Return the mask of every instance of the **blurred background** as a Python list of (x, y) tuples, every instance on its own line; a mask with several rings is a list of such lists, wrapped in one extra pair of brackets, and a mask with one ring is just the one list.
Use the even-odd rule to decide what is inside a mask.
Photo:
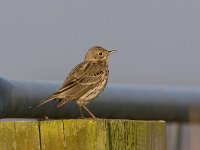
[[(118, 0), (108, 1), (104, 0), (98, 1), (88, 0), (82, 1), (46, 0), (42, 1), (38, 0), (31, 1), (23, 0), (13, 1), (15, 0), (0, 0), (0, 76), (11, 79), (40, 80), (46, 80), (63, 81), (71, 69), (83, 60), (85, 54), (88, 48), (94, 45), (99, 45), (109, 49), (115, 49), (119, 51), (110, 58), (110, 76), (109, 83), (161, 85), (176, 86), (199, 87), (200, 83), (200, 61), (199, 57), (200, 53), (200, 19), (200, 2), (196, 0), (133, 0), (122, 1)], [(199, 141), (200, 137), (200, 128), (199, 124), (185, 124), (169, 123), (167, 128), (168, 136), (168, 149), (171, 150), (179, 149), (184, 150), (195, 150), (199, 149), (200, 145)]]

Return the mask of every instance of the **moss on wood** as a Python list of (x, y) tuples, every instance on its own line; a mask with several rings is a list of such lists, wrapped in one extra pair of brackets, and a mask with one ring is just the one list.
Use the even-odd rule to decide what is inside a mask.
[(36, 121), (28, 121), (6, 122), (0, 122), (0, 148), (8, 150), (13, 149), (17, 149), (21, 150), (25, 149), (32, 149), (53, 150), (57, 149), (62, 150), (66, 149), (67, 150), (120, 150), (166, 150), (166, 135), (165, 122), (161, 121), (137, 121), (131, 120), (97, 119), (96, 120), (90, 119), (73, 119), (71, 120), (51, 120), (38, 122)]

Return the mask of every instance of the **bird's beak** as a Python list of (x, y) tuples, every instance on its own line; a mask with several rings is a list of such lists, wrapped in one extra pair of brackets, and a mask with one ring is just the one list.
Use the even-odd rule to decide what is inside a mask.
[(109, 54), (117, 52), (117, 50), (111, 50), (107, 52), (109, 52)]

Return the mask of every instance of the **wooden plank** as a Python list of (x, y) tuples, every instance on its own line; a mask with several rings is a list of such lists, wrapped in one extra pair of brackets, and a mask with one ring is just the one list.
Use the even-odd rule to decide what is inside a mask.
[(109, 129), (110, 149), (119, 150), (123, 149), (126, 150), (135, 150), (138, 141), (137, 140), (136, 129), (137, 123), (133, 121), (127, 120), (119, 120), (121, 121), (115, 120), (111, 120), (109, 123)]
[(136, 126), (137, 136), (137, 148), (135, 148), (141, 150), (139, 149), (156, 150), (166, 150), (166, 129), (165, 122), (161, 121), (148, 121), (148, 123), (145, 121), (139, 121), (137, 127)]
[(108, 143), (107, 134), (107, 122), (104, 120), (98, 121), (100, 120), (87, 119), (83, 119), (85, 120), (65, 120), (64, 123), (64, 130), (67, 149), (71, 150), (75, 149), (90, 150), (101, 150), (108, 149), (109, 145), (106, 143)]
[(66, 146), (64, 138), (63, 128), (63, 122), (62, 120), (59, 120), (55, 121), (41, 121), (40, 124), (40, 130), (41, 142), (41, 146), (42, 150), (61, 150), (65, 149)]
[(64, 150), (64, 149), (71, 150), (124, 150), (166, 150), (166, 135), (165, 122), (161, 121), (135, 121), (131, 120), (97, 119), (74, 119), (70, 120), (55, 120), (36, 122), (38, 121), (28, 122), (0, 122), (0, 149), (12, 150), (13, 149), (19, 150), (28, 149), (57, 150), (55, 149)]
[(127, 150), (166, 150), (166, 137), (165, 124), (164, 122), (150, 121), (142, 121), (120, 120), (104, 120), (68, 120), (64, 121), (64, 130), (67, 149), (71, 150), (75, 149), (90, 150), (102, 150), (106, 149), (115, 150), (122, 150), (120, 149)]
[(40, 150), (40, 145), (39, 130), (38, 122), (36, 121), (29, 122), (21, 121), (17, 121), (19, 122), (15, 122), (15, 129), (16, 145), (16, 149), (23, 150)]
[(14, 122), (0, 122), (0, 149), (5, 150), (11, 150), (16, 149), (15, 133), (15, 127)]

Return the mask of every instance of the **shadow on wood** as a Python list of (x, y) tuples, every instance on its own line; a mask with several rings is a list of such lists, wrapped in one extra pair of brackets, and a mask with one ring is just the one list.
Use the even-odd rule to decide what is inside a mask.
[(53, 150), (57, 149), (62, 150), (62, 149), (73, 150), (126, 150), (166, 150), (166, 130), (164, 121), (144, 121), (122, 120), (115, 120), (99, 119), (95, 120), (91, 119), (74, 119), (72, 120), (59, 120), (39, 121), (41, 122), (33, 121), (27, 121), (5, 122), (0, 122), (0, 147), (5, 150), (10, 149), (24, 150), (28, 149), (39, 150)]

